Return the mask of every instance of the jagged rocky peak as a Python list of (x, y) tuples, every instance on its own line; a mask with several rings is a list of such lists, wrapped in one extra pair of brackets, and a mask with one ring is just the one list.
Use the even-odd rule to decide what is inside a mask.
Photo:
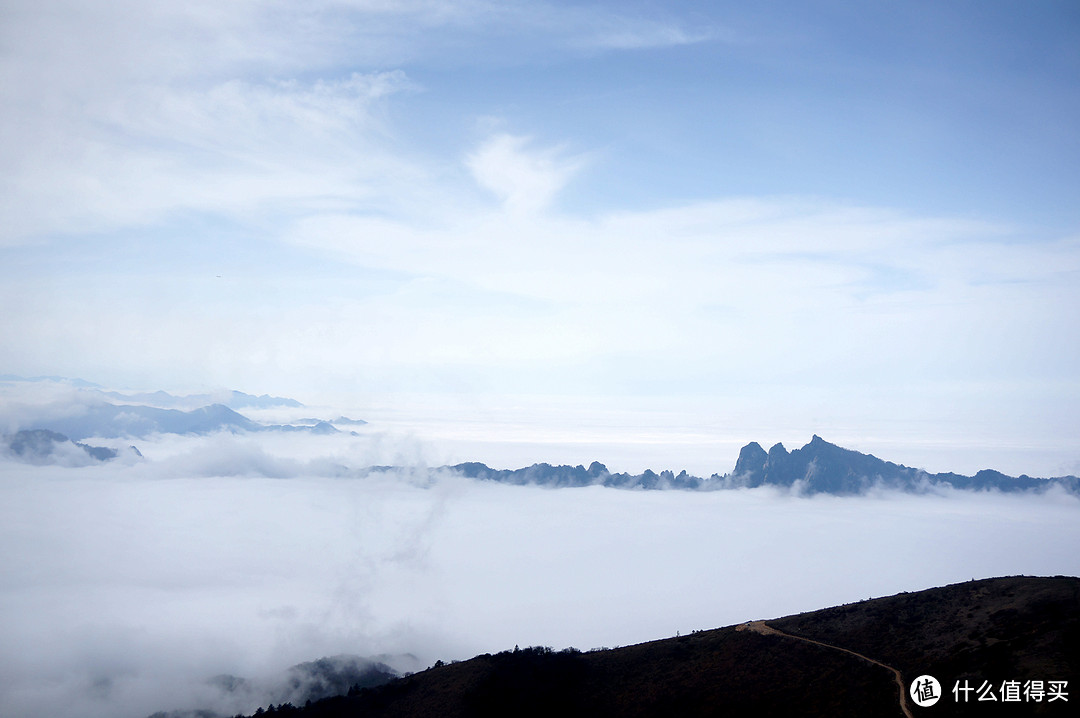
[(612, 488), (708, 490), (724, 488), (753, 488), (761, 486), (796, 487), (798, 492), (843, 495), (859, 495), (875, 485), (903, 491), (920, 491), (927, 485), (936, 484), (961, 489), (998, 489), (1004, 491), (1044, 490), (1056, 484), (1070, 492), (1080, 494), (1080, 477), (1062, 477), (1049, 480), (1027, 477), (1010, 477), (994, 470), (983, 470), (975, 478), (952, 474), (931, 474), (835, 445), (815, 434), (807, 444), (790, 452), (779, 442), (766, 452), (758, 442), (750, 442), (742, 448), (733, 473), (705, 479), (690, 475), (684, 470), (677, 475), (671, 470), (647, 470), (638, 475), (623, 472), (612, 474), (598, 461), (592, 462), (587, 469), (582, 466), (535, 464), (526, 468), (495, 470), (475, 461), (448, 467), (466, 477), (520, 485), (525, 484), (571, 487), (599, 485)]
[(742, 448), (735, 466), (734, 474), (738, 476), (760, 473), (764, 468), (768, 455), (758, 442), (751, 442)]

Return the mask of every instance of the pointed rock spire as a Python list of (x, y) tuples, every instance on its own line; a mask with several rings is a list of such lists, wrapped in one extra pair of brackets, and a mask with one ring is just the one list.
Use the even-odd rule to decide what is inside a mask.
[(760, 445), (756, 442), (751, 442), (742, 448), (735, 466), (734, 473), (737, 476), (749, 474), (755, 474), (759, 476), (762, 474), (768, 455)]

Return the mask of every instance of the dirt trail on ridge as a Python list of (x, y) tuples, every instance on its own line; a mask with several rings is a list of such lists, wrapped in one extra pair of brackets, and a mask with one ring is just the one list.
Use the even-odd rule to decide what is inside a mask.
[(847, 653), (862, 660), (889, 670), (893, 675), (900, 694), (899, 707), (907, 718), (914, 718), (909, 706), (903, 679), (898, 670), (881, 662), (849, 649), (808, 638), (793, 635), (770, 626), (764, 621), (759, 620), (738, 625), (735, 630), (742, 631), (747, 630), (764, 635), (773, 635), (814, 644), (827, 648)]

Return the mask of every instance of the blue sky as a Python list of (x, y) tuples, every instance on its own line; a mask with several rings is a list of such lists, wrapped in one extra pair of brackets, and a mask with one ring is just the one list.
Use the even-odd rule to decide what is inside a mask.
[(0, 306), (0, 365), (5, 373), (74, 375), (119, 386), (197, 390), (213, 387), (312, 396), (455, 395), (480, 403), (527, 395), (651, 401), (676, 408), (692, 397), (737, 425), (782, 426), (794, 436), (954, 436), (985, 447), (1010, 439), (1028, 451), (1052, 448), (1061, 469), (1080, 461), (1073, 438), (1080, 434), (1080, 232), (1080, 9), (1072, 2), (716, 3), (261, 2), (61, 2), (5, 2), (0, 27)]

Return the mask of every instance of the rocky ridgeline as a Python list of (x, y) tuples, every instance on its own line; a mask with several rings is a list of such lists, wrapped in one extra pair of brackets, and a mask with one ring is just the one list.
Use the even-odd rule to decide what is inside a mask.
[(811, 494), (824, 493), (843, 495), (861, 494), (876, 486), (914, 492), (934, 487), (948, 487), (967, 490), (1042, 491), (1058, 486), (1073, 493), (1080, 493), (1080, 480), (1076, 477), (1035, 478), (1025, 475), (1014, 477), (988, 469), (971, 476), (949, 473), (932, 473), (882, 460), (874, 456), (839, 447), (815, 435), (807, 445), (789, 452), (780, 442), (766, 452), (757, 442), (751, 442), (742, 449), (732, 473), (701, 478), (681, 472), (645, 470), (642, 474), (612, 473), (602, 464), (594, 462), (587, 468), (581, 466), (553, 465), (542, 463), (514, 470), (494, 470), (481, 463), (472, 462), (446, 467), (467, 477), (520, 485), (529, 484), (559, 487), (579, 487), (597, 485), (615, 488), (704, 490), (774, 486)]

